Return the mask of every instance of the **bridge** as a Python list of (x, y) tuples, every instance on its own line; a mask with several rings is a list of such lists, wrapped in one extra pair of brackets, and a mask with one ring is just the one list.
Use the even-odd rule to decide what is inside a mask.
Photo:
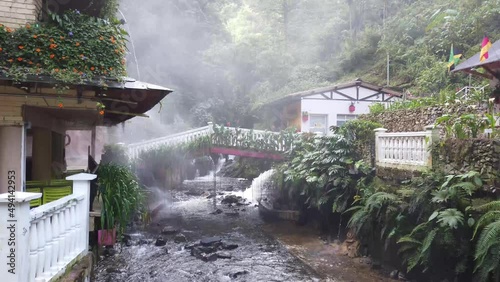
[[(141, 154), (148, 151), (157, 149), (163, 146), (174, 146), (198, 143), (199, 147), (205, 147), (200, 149), (206, 149), (209, 153), (231, 155), (246, 157), (279, 160), (283, 159), (283, 153), (291, 148), (293, 141), (296, 137), (296, 133), (291, 131), (273, 132), (249, 129), (231, 127), (227, 127), (209, 122), (207, 126), (194, 129), (180, 133), (127, 145), (128, 154), (131, 159), (135, 159), (140, 158)], [(194, 151), (197, 146), (193, 146)]]

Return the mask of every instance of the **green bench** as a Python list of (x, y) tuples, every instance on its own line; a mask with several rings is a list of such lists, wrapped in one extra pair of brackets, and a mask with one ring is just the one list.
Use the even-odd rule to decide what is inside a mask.
[(27, 181), (26, 186), (26, 191), (29, 192), (42, 193), (43, 195), (41, 198), (30, 201), (30, 207), (35, 207), (52, 202), (61, 198), (72, 194), (72, 181), (63, 180), (57, 179), (58, 180), (42, 181)]

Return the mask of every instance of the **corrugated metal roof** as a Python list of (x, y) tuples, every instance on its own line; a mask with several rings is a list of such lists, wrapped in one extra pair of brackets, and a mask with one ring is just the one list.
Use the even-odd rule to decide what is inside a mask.
[(500, 40), (499, 40), (492, 44), (492, 45), (488, 52), (488, 59), (482, 62), (481, 63), (479, 59), (480, 55), (480, 52), (456, 66), (456, 68), (451, 72), (455, 72), (463, 70), (470, 70), (468, 69), (479, 67), (493, 63), (499, 62), (500, 60)]

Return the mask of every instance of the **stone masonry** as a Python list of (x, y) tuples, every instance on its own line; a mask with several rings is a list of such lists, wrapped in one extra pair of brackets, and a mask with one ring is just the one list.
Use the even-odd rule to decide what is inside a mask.
[(36, 22), (39, 17), (42, 10), (42, 0), (0, 0), (0, 23), (10, 28), (14, 29), (24, 25), (27, 23), (31, 23)]

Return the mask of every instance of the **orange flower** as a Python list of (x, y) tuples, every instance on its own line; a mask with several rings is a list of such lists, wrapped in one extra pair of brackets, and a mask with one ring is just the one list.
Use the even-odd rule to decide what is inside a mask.
[(52, 49), (58, 48), (57, 47), (58, 45), (53, 43), (51, 44), (50, 44), (49, 48)]
[(61, 37), (60, 35), (60, 39), (63, 40), (66, 38), (62, 36)]
[(18, 47), (20, 50), (24, 49), (24, 46), (23, 45), (19, 45)]
[(30, 60), (28, 63), (31, 65), (34, 63)]
[(26, 24), (26, 28), (29, 29), (31, 28), (30, 24)]
[(4, 49), (0, 48), (0, 52), (4, 51), (2, 50)]
[(33, 35), (33, 38), (36, 39), (37, 39), (38, 36), (37, 35)]
[(11, 63), (13, 62), (13, 59), (8, 59), (7, 61)]
[(83, 71), (82, 73), (80, 70), (79, 75), (83, 75)]
[(13, 30), (7, 27), (6, 30), (6, 32), (11, 33), (12, 31)]
[(52, 38), (50, 38), (50, 42), (52, 42), (53, 44), (54, 40), (53, 38)]
[(36, 52), (40, 53), (42, 51), (40, 50), (42, 49), (38, 48), (37, 47)]
[(58, 105), (59, 108), (63, 108), (63, 103), (61, 102), (59, 102)]
[(82, 54), (79, 56), (82, 58), (85, 56)]
[(64, 56), (63, 55), (62, 60), (66, 60), (66, 56)]
[(23, 61), (23, 58), (22, 57), (18, 57), (17, 59), (19, 62)]
[(39, 63), (37, 63), (36, 66), (39, 67), (42, 65)]
[(120, 51), (121, 50), (115, 49), (115, 53), (118, 54)]
[(99, 40), (104, 40), (104, 38), (105, 37), (101, 36), (100, 35)]
[(51, 54), (50, 57), (52, 59), (56, 56), (53, 54)]
[(76, 47), (80, 46), (80, 43), (78, 41), (75, 45)]
[(94, 69), (96, 68), (92, 66), (90, 69), (92, 71), (96, 70)]
[(100, 111), (99, 112), (100, 115), (104, 115), (104, 110), (102, 110)]
[(74, 73), (77, 73), (78, 71), (75, 67), (73, 70)]
[(56, 68), (56, 69), (53, 70), (57, 73), (58, 71), (59, 73), (59, 69)]
[(112, 71), (114, 69), (111, 67), (109, 67), (109, 70)]

